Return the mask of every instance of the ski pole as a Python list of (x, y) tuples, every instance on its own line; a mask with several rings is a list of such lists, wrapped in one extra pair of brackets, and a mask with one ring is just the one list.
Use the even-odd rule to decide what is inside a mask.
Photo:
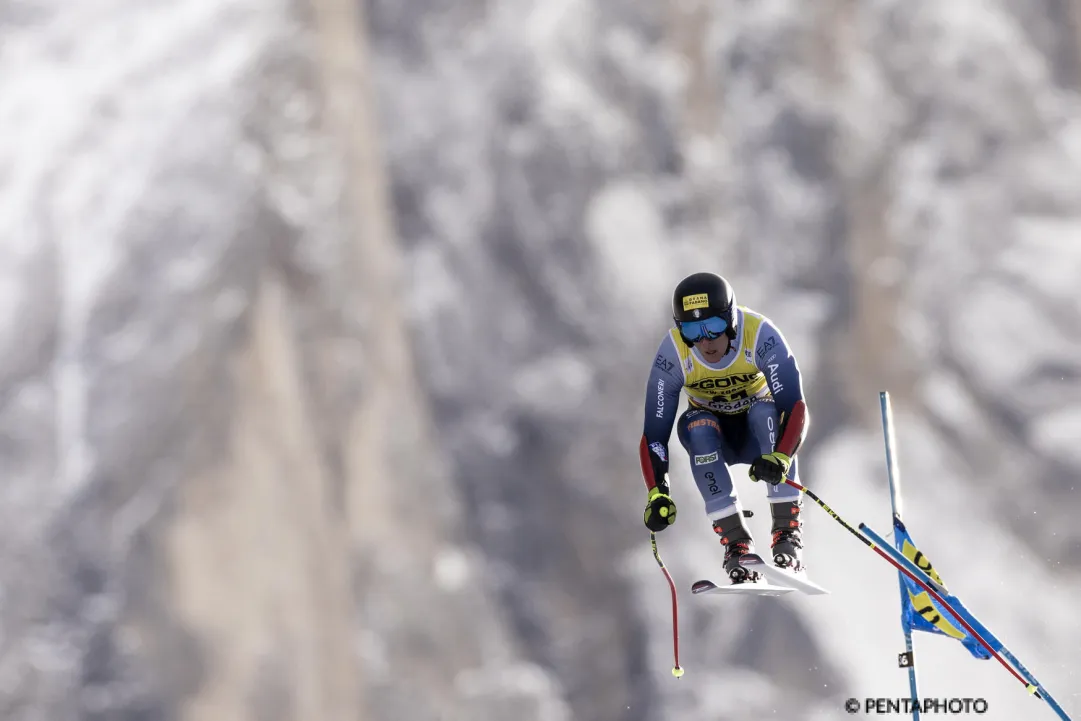
[(674, 666), (671, 673), (677, 678), (681, 678), (684, 673), (684, 669), (680, 667), (679, 660), (678, 629), (678, 613), (677, 592), (675, 584), (670, 574), (662, 560), (659, 554), (655, 532), (650, 531), (650, 537), (653, 554), (656, 560), (667, 580), (671, 591), (672, 605), (673, 640)]
[(946, 592), (944, 588), (921, 572), (927, 579), (928, 583), (919, 578), (903, 565), (895, 560), (881, 548), (845, 521), (815, 494), (798, 483), (785, 479), (785, 483), (797, 489), (812, 499), (835, 520), (862, 542), (920, 586), (945, 608), (949, 610), (965, 629), (978, 641), (1019, 681), (1025, 686), (1027, 691), (1042, 699), (1037, 687), (1027, 681), (992, 648), (953, 608), (942, 596)]
[(835, 512), (813, 492), (796, 482), (785, 478), (784, 483), (795, 488), (810, 498), (831, 516), (835, 520), (862, 542), (873, 549), (876, 547), (857, 530), (849, 524)]

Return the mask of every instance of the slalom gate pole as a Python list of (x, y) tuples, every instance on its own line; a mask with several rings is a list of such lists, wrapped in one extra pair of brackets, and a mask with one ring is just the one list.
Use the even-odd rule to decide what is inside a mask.
[[(896, 442), (892, 420), (892, 409), (888, 392), (880, 392), (880, 398), (887, 470), (890, 491), (892, 514), (895, 519), (901, 520), (902, 503), (899, 465), (894, 450)], [(904, 603), (907, 598), (907, 590), (902, 572), (898, 572), (898, 581), (900, 590), (902, 609), (901, 622), (905, 643), (905, 653), (902, 658), (907, 666), (908, 672), (913, 721), (919, 721), (920, 716), (918, 687), (913, 646), (912, 630), (905, 621), (903, 611)]]
[(678, 611), (677, 592), (675, 584), (668, 570), (662, 560), (659, 554), (656, 538), (656, 533), (651, 531), (650, 538), (653, 555), (665, 576), (670, 587), (672, 604), (673, 643), (674, 665), (671, 673), (677, 678), (681, 678), (684, 673), (684, 669), (680, 667), (679, 660), (678, 625)]
[[(859, 529), (872, 541), (872, 547), (882, 555), (883, 548), (894, 564), (903, 569), (905, 573), (923, 588), (944, 608), (983, 646), (1016, 678), (1023, 683), (1029, 693), (1046, 702), (1059, 717), (1065, 721), (1071, 721), (1069, 717), (1053, 697), (996, 637), (997, 647), (991, 644), (973, 626), (978, 626), (991, 636), (989, 631), (969, 612), (962, 613), (956, 609), (949, 599), (955, 598), (942, 586), (934, 581), (914, 563), (898, 551), (883, 538), (865, 524), (860, 524)], [(1015, 666), (1009, 665), (1001, 656), (1008, 658)]]
[[(1030, 692), (1041, 698), (1037, 686), (1028, 682), (991, 647), (953, 608), (942, 596), (946, 594), (945, 589), (924, 573), (916, 566), (879, 537), (878, 543), (871, 540), (844, 520), (814, 493), (797, 482), (785, 479), (785, 483), (799, 490), (810, 498), (853, 535), (924, 589), (937, 601), (954, 615), (962, 626), (975, 638)], [(874, 533), (862, 523), (860, 529)], [(895, 559), (889, 552), (895, 553), (900, 560)]]

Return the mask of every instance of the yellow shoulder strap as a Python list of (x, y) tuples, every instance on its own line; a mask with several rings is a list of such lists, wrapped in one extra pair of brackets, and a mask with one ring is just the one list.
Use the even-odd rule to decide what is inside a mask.
[(671, 328), (669, 333), (682, 365), (686, 363), (687, 358), (691, 352), (691, 348), (684, 343), (677, 328)]
[(753, 353), (758, 331), (764, 317), (740, 305), (738, 310), (742, 311), (743, 321), (742, 334), (742, 347), (749, 350)]

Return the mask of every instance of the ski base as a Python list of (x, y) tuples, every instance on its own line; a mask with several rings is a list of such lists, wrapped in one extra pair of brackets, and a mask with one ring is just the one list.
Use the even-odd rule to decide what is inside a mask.
[(750, 595), (757, 596), (782, 596), (797, 590), (790, 586), (784, 586), (772, 585), (763, 581), (718, 585), (706, 578), (693, 583), (691, 590), (692, 594)]
[(769, 582), (798, 590), (807, 595), (827, 595), (831, 592), (808, 579), (805, 571), (794, 572), (783, 569), (764, 561), (758, 554), (750, 553), (740, 557), (740, 565), (750, 571), (757, 572)]

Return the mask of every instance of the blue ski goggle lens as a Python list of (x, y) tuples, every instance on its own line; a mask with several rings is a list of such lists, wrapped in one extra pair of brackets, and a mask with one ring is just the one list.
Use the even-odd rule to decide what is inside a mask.
[(717, 317), (712, 317), (706, 319), (694, 321), (688, 321), (679, 323), (679, 328), (683, 336), (688, 340), (692, 342), (697, 342), (703, 338), (712, 339), (719, 337), (724, 333), (728, 326), (727, 322), (723, 318)]

